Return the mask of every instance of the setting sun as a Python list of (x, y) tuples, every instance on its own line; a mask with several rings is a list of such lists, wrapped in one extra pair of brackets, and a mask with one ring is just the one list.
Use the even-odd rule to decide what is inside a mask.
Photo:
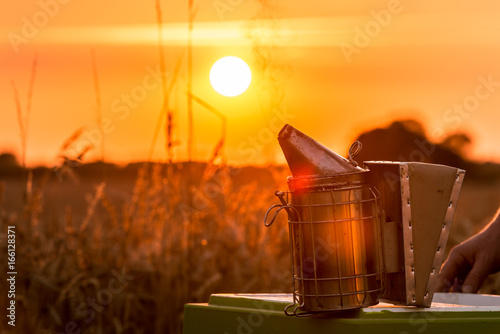
[(210, 74), (210, 81), (212, 86), (219, 94), (230, 97), (239, 95), (246, 91), (250, 84), (251, 80), (251, 70), (245, 61), (237, 57), (232, 56), (228, 56), (220, 59), (213, 65)]

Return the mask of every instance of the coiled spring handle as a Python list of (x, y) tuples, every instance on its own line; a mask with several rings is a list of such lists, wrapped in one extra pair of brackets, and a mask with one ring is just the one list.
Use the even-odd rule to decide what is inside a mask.
[[(288, 215), (288, 219), (294, 221), (298, 221), (299, 214), (298, 210), (294, 207), (288, 204), (284, 197), (287, 193), (278, 190), (274, 193), (280, 200), (281, 204), (276, 204), (271, 206), (267, 211), (264, 218), (264, 223), (266, 227), (268, 227), (273, 224), (276, 218), (280, 211), (284, 209)], [(277, 209), (272, 216), (271, 220), (268, 223), (268, 218), (271, 212), (276, 209)]]

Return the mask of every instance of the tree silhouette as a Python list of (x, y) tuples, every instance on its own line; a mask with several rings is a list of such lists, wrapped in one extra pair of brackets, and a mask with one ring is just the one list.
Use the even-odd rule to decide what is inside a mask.
[(458, 132), (450, 134), (440, 143), (435, 143), (428, 139), (424, 127), (420, 122), (410, 119), (401, 120), (395, 121), (385, 128), (377, 128), (360, 134), (356, 140), (360, 141), (364, 145), (361, 151), (355, 159), (360, 163), (364, 161), (413, 161), (440, 164), (461, 168), (467, 170), (467, 178), (489, 181), (500, 178), (500, 165), (493, 163), (480, 163), (467, 159), (467, 151), (472, 142), (471, 137), (465, 133)]
[(1, 153), (0, 156), (0, 171), (7, 172), (15, 171), (16, 170), (20, 168), (21, 168), (17, 161), (16, 156), (10, 153)]

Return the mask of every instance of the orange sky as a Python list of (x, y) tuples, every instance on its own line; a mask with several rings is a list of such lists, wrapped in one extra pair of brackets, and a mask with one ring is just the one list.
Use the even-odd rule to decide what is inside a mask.
[[(500, 161), (499, 135), (497, 129), (500, 100), (500, 4), (492, 1), (410, 0), (370, 1), (272, 1), (275, 5), (270, 20), (256, 23), (260, 30), (252, 30), (252, 18), (256, 16), (260, 8), (256, 0), (195, 0), (196, 14), (193, 38), (193, 92), (227, 117), (226, 150), (228, 161), (239, 163), (264, 163), (281, 157), (276, 139), (277, 130), (285, 120), (342, 154), (359, 131), (375, 126), (385, 125), (396, 118), (417, 118), (425, 124), (431, 137), (438, 139), (445, 133), (464, 130), (474, 138), (470, 157)], [(0, 72), (0, 151), (19, 152), (21, 146), (11, 80), (16, 82), (24, 108), (34, 54), (38, 53), (38, 65), (28, 135), (27, 164), (51, 163), (66, 138), (83, 126), (86, 132), (75, 144), (75, 149), (93, 141), (97, 147), (88, 155), (88, 159), (99, 158), (102, 139), (106, 159), (122, 163), (147, 159), (162, 101), (161, 88), (151, 73), (157, 72), (158, 58), (154, 1), (41, 0), (19, 3), (11, 0), (0, 14), (1, 55)], [(177, 62), (181, 60), (181, 68), (171, 96), (171, 107), (174, 111), (175, 160), (187, 159), (186, 75), (185, 54), (187, 1), (162, 1), (167, 72), (171, 80)], [(226, 55), (240, 56), (250, 64), (255, 78), (249, 90), (239, 97), (222, 97), (210, 87), (208, 74), (212, 63)], [(196, 160), (207, 159), (220, 136), (221, 120), (196, 103), (194, 108)], [(96, 55), (106, 129), (99, 130), (96, 121), (95, 100), (90, 51), (93, 47)], [(155, 159), (165, 159), (163, 130), (155, 150)], [(264, 60), (275, 81), (263, 80), (259, 74)], [(134, 100), (133, 93), (147, 92), (144, 96)], [(277, 106), (276, 99), (281, 96), (284, 100)], [(264, 57), (257, 61), (256, 50)], [(261, 38), (248, 38), (249, 32)], [(125, 96), (133, 97), (126, 103)]]

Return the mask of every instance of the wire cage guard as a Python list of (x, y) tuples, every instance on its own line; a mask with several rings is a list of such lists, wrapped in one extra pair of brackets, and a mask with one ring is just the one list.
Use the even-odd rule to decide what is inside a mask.
[[(288, 177), (289, 192), (275, 192), (282, 204), (273, 205), (266, 213), (265, 224), (269, 227), (282, 209), (287, 210), (292, 261), (293, 283), (293, 304), (286, 306), (285, 314), (298, 316), (314, 314), (318, 312), (346, 310), (375, 305), (383, 292), (385, 274), (384, 269), (381, 224), (383, 220), (383, 211), (380, 207), (380, 195), (376, 189), (368, 185), (367, 178), (368, 171), (356, 173), (338, 175), (330, 177)], [(268, 223), (268, 217), (274, 209), (274, 213)]]

